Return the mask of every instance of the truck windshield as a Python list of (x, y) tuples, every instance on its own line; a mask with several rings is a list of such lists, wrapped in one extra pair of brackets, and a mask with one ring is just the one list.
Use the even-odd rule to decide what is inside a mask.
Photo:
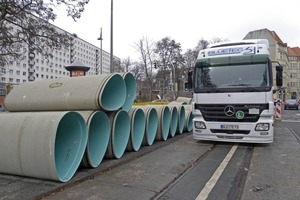
[(264, 91), (268, 89), (272, 86), (271, 75), (269, 68), (268, 62), (258, 63), (244, 63), (240, 64), (212, 65), (208, 63), (204, 62), (198, 62), (195, 67), (194, 86), (195, 92), (199, 92), (216, 91), (253, 91), (253, 90), (260, 91)]

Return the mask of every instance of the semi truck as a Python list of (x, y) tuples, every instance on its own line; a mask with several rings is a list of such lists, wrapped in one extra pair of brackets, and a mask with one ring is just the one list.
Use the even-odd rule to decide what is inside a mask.
[(193, 138), (197, 140), (202, 140), (232, 142), (257, 143), (272, 143), (274, 139), (274, 109), (273, 94), (281, 88), (282, 84), (282, 67), (279, 63), (275, 68), (276, 83), (273, 84), (273, 63), (270, 58), (269, 47), (269, 43), (267, 39), (251, 39), (232, 42), (225, 42), (208, 45), (206, 49), (200, 50), (194, 67), (188, 78), (188, 83), (193, 89), (193, 100), (192, 104), (193, 122)]

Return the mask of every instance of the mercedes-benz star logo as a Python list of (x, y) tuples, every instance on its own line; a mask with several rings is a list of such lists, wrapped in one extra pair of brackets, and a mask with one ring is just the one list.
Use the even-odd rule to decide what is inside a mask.
[(224, 111), (225, 115), (230, 117), (234, 115), (235, 113), (235, 108), (233, 106), (229, 105), (225, 107)]

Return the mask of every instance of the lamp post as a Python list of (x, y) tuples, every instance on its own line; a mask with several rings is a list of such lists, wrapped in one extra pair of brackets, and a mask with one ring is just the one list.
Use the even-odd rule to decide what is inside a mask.
[(110, 73), (113, 73), (113, 0), (111, 0), (111, 29), (110, 44)]
[(100, 40), (100, 74), (104, 73), (103, 72), (102, 67), (102, 55), (103, 57), (102, 50), (102, 39), (103, 41), (102, 34), (102, 26), (100, 29), (100, 37), (97, 39)]

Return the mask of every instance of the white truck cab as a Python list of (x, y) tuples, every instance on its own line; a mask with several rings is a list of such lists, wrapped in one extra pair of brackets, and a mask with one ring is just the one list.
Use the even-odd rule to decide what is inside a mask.
[[(197, 140), (203, 140), (233, 142), (264, 143), (273, 143), (274, 132), (273, 128), (274, 118), (274, 102), (272, 101), (273, 91), (272, 63), (270, 59), (268, 39), (257, 39), (255, 40), (245, 40), (234, 42), (226, 42), (209, 45), (207, 49), (200, 50), (193, 72), (192, 79), (190, 76), (189, 83), (193, 88), (193, 138)], [(281, 66), (277, 66), (278, 70), (278, 77), (282, 76), (280, 73)]]

